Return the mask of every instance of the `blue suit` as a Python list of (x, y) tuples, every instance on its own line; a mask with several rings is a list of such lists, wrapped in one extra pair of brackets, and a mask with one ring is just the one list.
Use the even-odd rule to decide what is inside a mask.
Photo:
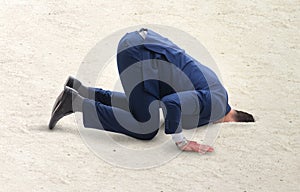
[(114, 92), (96, 88), (90, 88), (92, 95), (89, 97), (95, 100), (85, 99), (83, 105), (83, 117), (85, 126), (124, 134), (140, 139), (152, 139), (156, 134), (159, 127), (159, 108), (162, 108), (165, 116), (165, 134), (181, 133), (182, 129), (189, 129), (204, 125), (218, 120), (226, 115), (230, 110), (227, 93), (215, 73), (207, 67), (201, 64), (172, 42), (151, 30), (147, 30), (147, 35), (145, 39), (136, 31), (127, 34), (120, 40), (118, 48), (117, 61), (120, 77), (125, 93)]

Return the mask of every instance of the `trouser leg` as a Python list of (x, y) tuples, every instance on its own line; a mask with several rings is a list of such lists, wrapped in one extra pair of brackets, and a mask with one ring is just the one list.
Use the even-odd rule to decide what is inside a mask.
[[(84, 126), (86, 127), (109, 131), (123, 134), (139, 139), (146, 140), (151, 139), (157, 134), (159, 126), (159, 110), (158, 102), (152, 102), (156, 99), (149, 95), (140, 95), (144, 93), (143, 90), (142, 85), (138, 85), (132, 92), (129, 100), (131, 100), (131, 110), (129, 110), (128, 102), (127, 96), (123, 93), (110, 91), (97, 88), (90, 88), (94, 94), (93, 99), (85, 99), (83, 103), (83, 111)], [(148, 108), (150, 103), (153, 103), (149, 110)]]
[(124, 110), (129, 111), (128, 105), (129, 106), (127, 98), (125, 94), (120, 92), (106, 90), (99, 88), (91, 88), (90, 86), (89, 90), (89, 94), (88, 98), (92, 100), (94, 100), (108, 106), (113, 106)]
[(137, 139), (145, 140), (149, 140), (153, 138), (157, 134), (158, 130), (158, 126), (154, 127), (148, 125), (142, 124), (135, 119), (130, 112), (119, 108), (106, 105), (86, 98), (83, 102), (83, 111), (82, 109), (84, 126), (86, 127), (118, 133), (125, 134), (125, 135), (133, 137)]

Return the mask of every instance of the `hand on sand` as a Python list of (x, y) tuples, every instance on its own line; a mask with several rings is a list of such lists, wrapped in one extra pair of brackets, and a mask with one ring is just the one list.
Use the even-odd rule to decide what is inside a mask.
[(214, 148), (210, 146), (206, 145), (200, 144), (194, 141), (188, 141), (188, 143), (180, 149), (183, 151), (197, 152), (201, 154), (205, 154), (207, 152), (213, 152), (214, 150)]

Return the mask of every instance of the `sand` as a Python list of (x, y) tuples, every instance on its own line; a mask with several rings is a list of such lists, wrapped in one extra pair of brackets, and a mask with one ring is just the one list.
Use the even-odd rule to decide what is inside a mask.
[[(271, 191), (300, 191), (300, 132), (299, 128), (300, 100), (299, 34), (300, 2), (275, 0), (269, 1), (153, 1), (88, 1), (0, 0), (0, 76), (1, 80), (0, 115), (0, 191), (178, 191)], [(68, 75), (76, 75), (79, 66), (90, 49), (99, 41), (113, 32), (126, 27), (142, 24), (157, 24), (173, 26), (186, 32), (198, 39), (208, 50), (218, 65), (224, 84), (228, 90), (232, 107), (253, 113), (257, 120), (255, 124), (244, 124), (228, 123), (223, 125), (215, 144), (215, 153), (202, 156), (190, 153), (182, 153), (176, 158), (163, 165), (150, 169), (135, 170), (118, 167), (107, 163), (90, 151), (80, 137), (74, 115), (63, 118), (54, 131), (48, 131), (47, 126), (53, 103)], [(105, 82), (100, 82), (98, 86), (105, 86)]]

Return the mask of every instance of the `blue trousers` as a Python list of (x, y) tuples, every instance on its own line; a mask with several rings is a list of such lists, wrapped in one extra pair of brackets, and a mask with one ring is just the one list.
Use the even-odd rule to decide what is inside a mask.
[(158, 133), (160, 117), (159, 116), (159, 108), (162, 107), (165, 118), (165, 133), (168, 134), (178, 133), (182, 131), (182, 128), (194, 128), (198, 125), (201, 101), (199, 103), (200, 92), (191, 89), (176, 91), (168, 84), (159, 80), (159, 78), (145, 78), (163, 70), (166, 77), (169, 70), (160, 69), (160, 66), (167, 66), (151, 62), (151, 59), (162, 61), (166, 60), (163, 55), (155, 53), (145, 49), (142, 44), (143, 39), (137, 33), (133, 32), (128, 34), (120, 41), (118, 49), (117, 60), (118, 68), (121, 80), (125, 93), (116, 92), (97, 88), (90, 88), (90, 92), (95, 94), (84, 100), (83, 105), (83, 119), (85, 127), (94, 128), (102, 130), (124, 134), (139, 139), (146, 140), (150, 140)]
[[(136, 103), (134, 100), (132, 104), (133, 108), (133, 114), (130, 110), (128, 99), (124, 93), (110, 91), (97, 88), (89, 88), (96, 94), (90, 99), (86, 98), (83, 103), (83, 116), (84, 126), (90, 128), (94, 128), (107, 131), (124, 134), (142, 140), (150, 140), (158, 133), (159, 125), (159, 107), (163, 106), (163, 110), (165, 117), (179, 119), (180, 125), (185, 129), (195, 128), (197, 126), (193, 122), (197, 121), (198, 116), (194, 114), (194, 109), (188, 108), (184, 114), (181, 113), (181, 105), (192, 106), (196, 101), (197, 93), (194, 91), (187, 91), (179, 93), (170, 94), (163, 97), (160, 102), (154, 103), (151, 108), (143, 107), (155, 100), (149, 95), (138, 99)], [(178, 98), (178, 94), (182, 94), (181, 100), (181, 104)], [(145, 117), (149, 118), (147, 123), (144, 123)], [(139, 87), (141, 92), (143, 87)], [(135, 90), (136, 94), (139, 91)]]

